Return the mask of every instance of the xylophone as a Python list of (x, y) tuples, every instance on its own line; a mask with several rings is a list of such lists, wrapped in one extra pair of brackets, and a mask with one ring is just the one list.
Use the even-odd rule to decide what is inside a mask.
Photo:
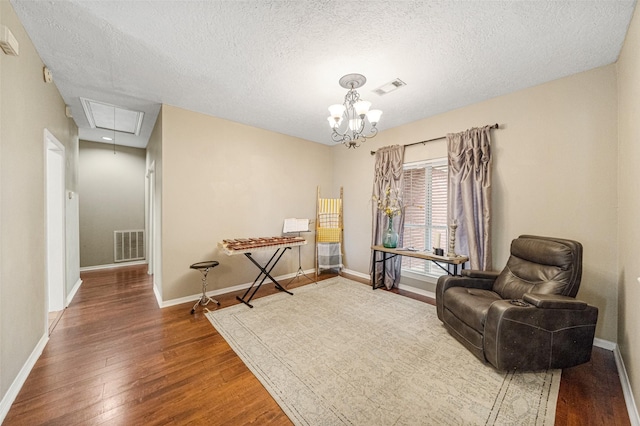
[(265, 250), (283, 247), (292, 247), (306, 244), (307, 242), (304, 238), (297, 236), (282, 236), (280, 237), (267, 237), (240, 239), (226, 239), (219, 243), (218, 244), (227, 255), (244, 254), (244, 253), (256, 250)]
[[(236, 296), (237, 299), (251, 308), (254, 307), (249, 303), (257, 291), (268, 277), (271, 280), (277, 289), (292, 295), (292, 293), (281, 286), (270, 274), (286, 250), (292, 247), (304, 245), (308, 242), (303, 238), (298, 236), (281, 236), (277, 237), (269, 237), (238, 239), (225, 239), (217, 245), (229, 256), (243, 254), (261, 271), (242, 297)], [(276, 250), (269, 260), (264, 266), (260, 265), (252, 256), (252, 252), (264, 250), (272, 250)], [(248, 298), (247, 297), (258, 281), (260, 281)]]

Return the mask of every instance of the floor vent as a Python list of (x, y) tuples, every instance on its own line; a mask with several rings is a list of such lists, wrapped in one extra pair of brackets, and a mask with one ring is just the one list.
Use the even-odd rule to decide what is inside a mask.
[(114, 261), (115, 263), (128, 261), (141, 260), (145, 258), (145, 247), (144, 230), (120, 230), (118, 231), (114, 231)]

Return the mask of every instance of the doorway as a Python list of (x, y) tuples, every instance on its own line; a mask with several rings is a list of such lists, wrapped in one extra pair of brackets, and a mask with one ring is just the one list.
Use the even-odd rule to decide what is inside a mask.
[(65, 273), (66, 269), (65, 214), (65, 147), (46, 128), (44, 132), (45, 156), (46, 201), (46, 283), (48, 329), (50, 333), (65, 309)]

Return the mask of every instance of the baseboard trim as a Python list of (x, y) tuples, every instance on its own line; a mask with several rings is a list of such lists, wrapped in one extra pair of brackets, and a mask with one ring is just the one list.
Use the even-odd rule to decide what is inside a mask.
[(154, 283), (153, 287), (153, 291), (155, 296), (158, 307), (162, 308), (163, 306), (162, 297), (160, 291), (160, 289)]
[[(156, 297), (161, 308), (164, 308), (190, 302), (193, 302), (199, 299), (202, 295), (201, 293), (165, 301), (160, 300), (156, 291)], [(217, 296), (237, 291), (247, 290), (253, 284), (251, 282), (215, 290), (208, 291), (206, 294), (211, 297), (215, 298)], [(291, 273), (275, 277), (276, 280), (280, 281), (294, 278), (298, 274), (297, 273)], [(302, 271), (306, 274), (311, 276), (315, 274), (315, 270), (312, 269)], [(263, 284), (272, 283), (271, 279), (266, 279)]]
[(617, 344), (613, 342), (603, 339), (598, 338), (594, 338), (594, 346), (611, 351), (615, 351), (617, 347)]
[(0, 402), (0, 424), (2, 424), (12, 405), (34, 366), (42, 353), (49, 339), (48, 333), (48, 329), (46, 329), (44, 334), (28, 358), (18, 374)]
[[(435, 293), (430, 291), (403, 284), (398, 284), (398, 289), (416, 294), (434, 299), (435, 301)], [(370, 285), (370, 275), (366, 274), (360, 272), (347, 269), (344, 269), (343, 272), (346, 275), (350, 275), (366, 280)]]
[(432, 298), (434, 301), (436, 297), (435, 293), (427, 290), (425, 290), (411, 286), (402, 284), (398, 284), (398, 289), (402, 290), (416, 294), (431, 298)]
[(614, 346), (613, 352), (621, 384), (626, 405), (630, 420), (631, 426), (640, 426), (640, 417), (631, 387), (629, 379), (619, 347), (617, 344), (613, 344)]
[(640, 426), (640, 418), (631, 387), (622, 355), (621, 355), (618, 344), (604, 339), (594, 338), (594, 346), (613, 352), (617, 370), (623, 393), (624, 398), (630, 420), (631, 426)]
[(64, 306), (68, 307), (72, 301), (80, 287), (83, 281), (79, 278), (75, 284), (71, 291), (67, 296), (66, 301), (66, 305)]
[(344, 268), (343, 268), (342, 272), (345, 274), (352, 275), (356, 277), (370, 281), (370, 276), (369, 274), (365, 274), (360, 272)]
[(90, 266), (80, 268), (80, 272), (94, 271), (96, 270), (111, 269), (129, 266), (142, 265), (149, 263), (145, 260), (141, 261), (137, 261), (100, 265)]

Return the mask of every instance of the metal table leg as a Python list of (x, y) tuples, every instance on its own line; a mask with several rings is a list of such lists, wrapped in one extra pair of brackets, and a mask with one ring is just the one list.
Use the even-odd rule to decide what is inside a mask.
[[(386, 275), (386, 261), (398, 256), (397, 254), (393, 254), (387, 258), (387, 252), (382, 252), (382, 260), (376, 260), (376, 256), (377, 250), (373, 250), (373, 268), (372, 287), (373, 291), (378, 288), (384, 287), (384, 283)], [(375, 264), (382, 262), (382, 266), (381, 285), (376, 284), (376, 268)]]

